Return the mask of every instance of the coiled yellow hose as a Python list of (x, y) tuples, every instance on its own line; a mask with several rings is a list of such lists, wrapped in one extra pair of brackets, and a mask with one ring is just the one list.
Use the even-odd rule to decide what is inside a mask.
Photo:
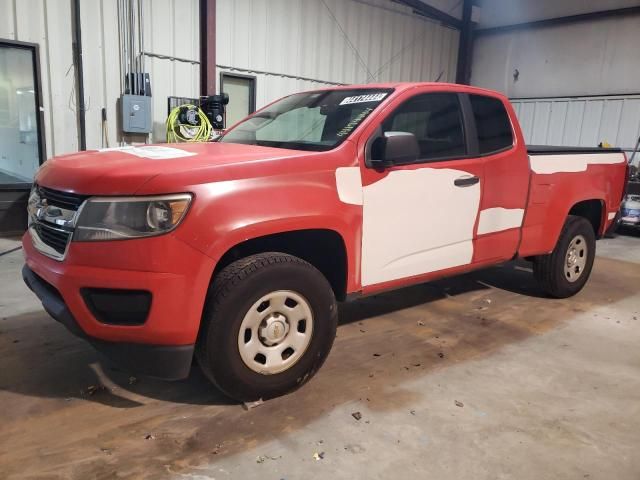
[[(167, 143), (188, 142), (205, 142), (210, 140), (213, 128), (208, 118), (200, 108), (194, 105), (186, 104), (174, 108), (170, 112), (166, 122), (167, 138)], [(180, 122), (179, 117), (180, 112), (183, 107), (195, 110), (200, 121), (200, 125), (195, 126), (190, 124), (184, 124)]]

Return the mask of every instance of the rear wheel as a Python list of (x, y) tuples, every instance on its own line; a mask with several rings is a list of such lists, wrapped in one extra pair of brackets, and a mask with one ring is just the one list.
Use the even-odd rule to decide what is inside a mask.
[(582, 289), (590, 276), (595, 256), (595, 233), (590, 222), (582, 217), (569, 216), (564, 226), (554, 250), (549, 254), (535, 257), (533, 265), (535, 276), (542, 288), (550, 295), (557, 298), (566, 298), (576, 294)]
[(326, 278), (313, 266), (300, 258), (281, 253), (270, 252), (254, 255), (234, 262), (217, 274), (208, 297), (196, 353), (199, 364), (207, 377), (229, 396), (241, 401), (247, 401), (278, 396), (295, 389), (311, 378), (323, 363), (331, 348), (337, 328), (337, 307), (333, 292)]

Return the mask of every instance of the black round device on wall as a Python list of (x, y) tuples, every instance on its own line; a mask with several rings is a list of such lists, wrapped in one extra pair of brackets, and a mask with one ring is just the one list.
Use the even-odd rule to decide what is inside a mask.
[(223, 94), (201, 97), (200, 107), (211, 123), (214, 129), (221, 130), (225, 128), (224, 122), (225, 118), (225, 107), (229, 102), (229, 95), (225, 93), (221, 93)]

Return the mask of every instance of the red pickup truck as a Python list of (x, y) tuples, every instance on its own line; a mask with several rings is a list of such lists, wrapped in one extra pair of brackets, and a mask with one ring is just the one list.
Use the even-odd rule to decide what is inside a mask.
[(244, 401), (281, 395), (303, 384), (317, 371), (329, 353), (337, 328), (336, 302), (477, 269), (518, 258), (530, 259), (542, 289), (553, 297), (568, 297), (583, 289), (594, 262), (595, 242), (610, 226), (621, 205), (628, 168), (625, 155), (616, 149), (569, 149), (542, 147), (527, 149), (513, 109), (504, 95), (468, 86), (434, 83), (400, 83), (340, 87), (290, 95), (254, 113), (212, 143), (126, 147), (77, 153), (48, 160), (37, 173), (29, 201), (29, 228), (23, 239), (26, 262), (22, 275), (50, 315), (132, 372), (170, 379), (186, 378), (195, 357), (208, 378), (231, 397)]

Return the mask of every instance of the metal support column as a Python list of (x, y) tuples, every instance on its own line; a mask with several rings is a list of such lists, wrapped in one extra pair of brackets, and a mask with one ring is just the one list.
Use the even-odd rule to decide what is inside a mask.
[(472, 20), (473, 0), (464, 0), (463, 6), (462, 25), (460, 32), (460, 36), (456, 76), (456, 83), (461, 84), (470, 84), (472, 59), (473, 55), (474, 26)]
[(200, 89), (203, 96), (216, 94), (216, 0), (200, 0)]
[(86, 150), (86, 114), (84, 86), (83, 59), (80, 8), (80, 0), (74, 0), (72, 5), (73, 23), (73, 41), (72, 45), (76, 79), (77, 111), (79, 150), (83, 151)]

